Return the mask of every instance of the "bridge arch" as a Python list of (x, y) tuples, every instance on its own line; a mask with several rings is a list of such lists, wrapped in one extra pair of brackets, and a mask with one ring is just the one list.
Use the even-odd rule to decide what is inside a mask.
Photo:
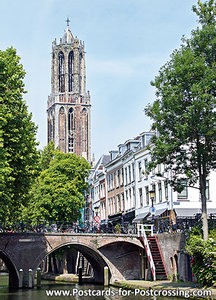
[(18, 271), (15, 266), (10, 257), (2, 250), (0, 250), (0, 257), (4, 262), (8, 270), (9, 274), (9, 287), (13, 288), (17, 288), (19, 285), (19, 278)]
[(142, 263), (143, 251), (145, 251), (141, 244), (135, 243), (131, 240), (118, 240), (107, 243), (98, 249), (108, 259), (111, 264), (115, 266), (121, 275), (124, 280), (130, 280), (137, 279), (137, 280), (142, 278)]
[(104, 267), (107, 266), (109, 270), (109, 278), (111, 278), (112, 271), (111, 269), (112, 267), (109, 262), (104, 255), (92, 247), (91, 246), (78, 243), (68, 242), (70, 243), (64, 243), (54, 248), (50, 251), (40, 256), (40, 260), (37, 260), (37, 265), (35, 265), (33, 269), (36, 270), (40, 265), (43, 259), (49, 255), (53, 253), (59, 249), (63, 248), (67, 246), (70, 246), (83, 254), (89, 262), (93, 268), (94, 274), (92, 281), (98, 283), (104, 283)]

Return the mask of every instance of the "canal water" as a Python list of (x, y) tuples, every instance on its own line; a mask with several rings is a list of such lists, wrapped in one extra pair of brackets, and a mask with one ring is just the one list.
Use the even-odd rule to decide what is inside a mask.
[(67, 283), (62, 283), (50, 281), (42, 281), (42, 285), (41, 289), (37, 289), (36, 287), (32, 289), (24, 289), (8, 290), (8, 276), (4, 274), (0, 274), (0, 300), (41, 300), (54, 299), (63, 300), (67, 299), (86, 300), (92, 299), (99, 300), (122, 300), (126, 299), (133, 300), (149, 299), (160, 300), (170, 299), (175, 300), (183, 298), (171, 297), (160, 297), (150, 296), (148, 297), (138, 293), (136, 296), (134, 290), (130, 290), (111, 287), (104, 288), (103, 286), (99, 285), (83, 285), (81, 286), (77, 284)]

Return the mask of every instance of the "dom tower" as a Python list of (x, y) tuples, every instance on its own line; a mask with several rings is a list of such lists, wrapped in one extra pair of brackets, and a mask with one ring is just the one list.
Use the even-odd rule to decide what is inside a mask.
[(83, 157), (90, 161), (90, 94), (86, 90), (85, 54), (84, 47), (84, 43), (73, 37), (73, 36), (69, 28), (69, 19), (67, 19), (67, 27), (64, 35), (59, 44), (55, 40), (52, 45), (52, 58), (51, 81), (51, 94), (48, 98), (48, 142), (54, 141), (56, 147), (59, 147), (62, 152), (67, 153), (74, 153)]

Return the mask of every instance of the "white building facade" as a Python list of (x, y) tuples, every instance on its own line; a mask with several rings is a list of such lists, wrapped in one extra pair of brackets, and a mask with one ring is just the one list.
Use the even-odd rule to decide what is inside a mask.
[[(120, 223), (127, 222), (147, 222), (153, 219), (162, 220), (172, 220), (174, 224), (178, 218), (184, 219), (185, 218), (194, 219), (196, 215), (201, 213), (201, 202), (198, 188), (188, 187), (186, 182), (182, 182), (185, 187), (181, 193), (176, 191), (168, 184), (168, 180), (172, 178), (172, 171), (165, 171), (164, 165), (159, 165), (149, 173), (147, 169), (148, 164), (151, 159), (149, 151), (147, 148), (154, 133), (155, 132), (143, 132), (137, 138), (128, 140), (124, 143), (118, 146), (118, 151), (110, 151), (110, 161), (104, 165), (103, 174), (95, 172), (94, 187), (94, 199), (92, 204), (93, 208), (100, 207), (99, 211), (101, 219), (108, 222), (109, 220)], [(212, 171), (207, 180), (207, 187), (206, 191), (208, 215), (216, 215), (216, 172)], [(155, 198), (150, 198), (150, 191), (155, 190)]]

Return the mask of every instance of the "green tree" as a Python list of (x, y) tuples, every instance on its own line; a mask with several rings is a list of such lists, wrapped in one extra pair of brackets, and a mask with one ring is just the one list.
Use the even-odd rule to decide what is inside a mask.
[(87, 181), (86, 181), (90, 167), (89, 163), (85, 159), (73, 154), (67, 154), (59, 152), (56, 152), (55, 157), (50, 162), (48, 168), (42, 171), (38, 179), (31, 192), (32, 197), (29, 205), (24, 212), (24, 219), (28, 219), (36, 222), (45, 220), (50, 221), (55, 221), (72, 222), (77, 220), (80, 214), (80, 210), (84, 204), (84, 194), (88, 187)]
[(212, 0), (202, 4), (199, 0), (197, 6), (193, 6), (193, 11), (198, 15), (200, 25), (197, 29), (192, 31), (191, 39), (183, 38), (181, 47), (173, 52), (169, 61), (160, 69), (159, 74), (151, 84), (156, 88), (156, 99), (154, 103), (146, 108), (146, 114), (153, 119), (153, 129), (157, 131), (157, 136), (153, 138), (153, 145), (151, 149), (152, 161), (150, 164), (150, 169), (161, 163), (165, 164), (167, 169), (172, 170), (172, 177), (169, 182), (175, 189), (180, 191), (183, 187), (179, 183), (179, 179), (185, 179), (188, 186), (194, 186), (198, 181), (202, 205), (203, 239), (208, 240), (208, 229), (206, 199), (206, 180), (211, 170), (216, 168), (216, 98), (216, 27), (215, 23), (216, 9), (215, 1)]
[(49, 168), (50, 162), (54, 159), (56, 155), (60, 152), (58, 148), (55, 148), (55, 145), (53, 141), (50, 141), (46, 147), (42, 150), (40, 154), (40, 158), (39, 167), (41, 171), (42, 171)]
[(30, 118), (32, 118), (23, 99), (23, 94), (25, 93), (23, 80), (25, 75), (25, 72), (15, 49), (11, 47), (4, 51), (0, 51), (0, 200), (0, 221), (15, 221), (19, 215), (22, 205), (25, 205), (26, 199), (31, 183), (37, 174), (37, 163), (39, 154), (36, 148), (37, 145), (35, 137), (37, 128)]

